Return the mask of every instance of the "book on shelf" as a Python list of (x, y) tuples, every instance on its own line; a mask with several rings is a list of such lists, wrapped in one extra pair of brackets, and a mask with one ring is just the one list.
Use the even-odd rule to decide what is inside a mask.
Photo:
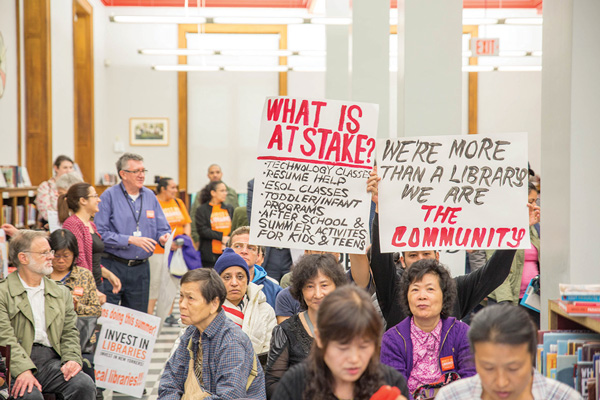
[(558, 304), (561, 309), (572, 315), (596, 316), (600, 316), (600, 306), (584, 305), (575, 305), (565, 301), (559, 300)]
[(17, 218), (14, 224), (16, 228), (21, 229), (25, 228), (26, 226), (25, 213), (25, 206), (23, 205), (18, 205), (17, 208)]
[(2, 180), (0, 180), (0, 187), (14, 188), (21, 187), (19, 188), (31, 186), (31, 181), (26, 167), (19, 166), (13, 165), (15, 166), (0, 166), (0, 170), (2, 171)]
[(27, 225), (30, 226), (35, 225), (36, 223), (37, 210), (35, 205), (33, 204), (29, 204), (28, 206), (27, 221)]
[(6, 205), (4, 205), (2, 210), (3, 214), (4, 223), (8, 224), (12, 224), (13, 223), (12, 214), (12, 206)]
[(600, 294), (570, 294), (568, 295), (561, 295), (561, 301), (573, 302), (584, 303), (600, 303)]
[(594, 380), (594, 374), (593, 370), (594, 366), (592, 361), (579, 361), (575, 366), (575, 388), (582, 396), (584, 400), (588, 400), (588, 380)]

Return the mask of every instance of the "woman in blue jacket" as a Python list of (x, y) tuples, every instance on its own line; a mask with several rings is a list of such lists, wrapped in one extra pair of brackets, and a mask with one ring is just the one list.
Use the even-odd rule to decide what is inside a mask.
[(456, 285), (446, 268), (435, 259), (423, 259), (410, 266), (405, 272), (400, 283), (401, 305), (409, 316), (386, 332), (383, 337), (381, 351), (381, 362), (398, 370), (407, 379), (409, 391), (412, 393), (422, 385), (433, 383), (446, 373), (455, 372), (461, 377), (472, 377), (476, 373), (470, 352), (467, 334), (469, 326), (450, 316), (456, 297)]

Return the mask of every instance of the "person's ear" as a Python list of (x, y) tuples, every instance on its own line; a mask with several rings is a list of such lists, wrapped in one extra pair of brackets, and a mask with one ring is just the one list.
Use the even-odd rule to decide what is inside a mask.
[(401, 263), (403, 269), (406, 269), (407, 268), (405, 262), (403, 255), (402, 257), (401, 255), (399, 259)]
[(216, 313), (219, 307), (219, 304), (220, 302), (218, 297), (215, 297), (210, 303), (210, 313), (211, 315)]
[(435, 251), (435, 257), (436, 261), (438, 261), (439, 263), (440, 253), (439, 251)]
[(21, 265), (27, 265), (29, 262), (29, 258), (27, 254), (23, 252), (19, 253), (18, 254), (18, 258)]
[(317, 329), (314, 330), (314, 335), (315, 343), (316, 343), (318, 348), (322, 349), (323, 347), (323, 345), (320, 337), (319, 330)]

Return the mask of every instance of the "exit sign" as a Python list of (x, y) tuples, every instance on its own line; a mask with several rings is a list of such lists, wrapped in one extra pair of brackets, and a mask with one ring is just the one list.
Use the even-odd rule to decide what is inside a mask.
[(472, 57), (487, 56), (499, 56), (499, 38), (471, 38), (471, 47)]

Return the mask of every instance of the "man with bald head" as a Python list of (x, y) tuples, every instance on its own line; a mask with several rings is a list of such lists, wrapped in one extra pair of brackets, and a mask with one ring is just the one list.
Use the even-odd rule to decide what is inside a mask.
[[(198, 233), (196, 229), (196, 224), (195, 220), (196, 210), (200, 205), (200, 191), (197, 192), (194, 202), (191, 207), (190, 214), (192, 218), (192, 238), (195, 244), (199, 242), (199, 237)], [(221, 168), (218, 164), (211, 164), (208, 168), (207, 176), (210, 182), (217, 182), (222, 181), (223, 174)], [(237, 192), (232, 188), (225, 184), (228, 193), (226, 199), (224, 203), (231, 206), (234, 209), (239, 207), (238, 198)]]

